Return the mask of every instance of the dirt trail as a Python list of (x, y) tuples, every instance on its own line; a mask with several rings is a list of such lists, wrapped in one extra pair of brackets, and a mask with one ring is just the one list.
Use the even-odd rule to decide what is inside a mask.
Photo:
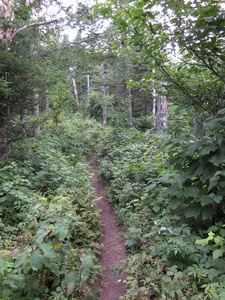
[(100, 212), (100, 217), (102, 225), (101, 229), (103, 234), (102, 241), (102, 245), (100, 262), (103, 269), (103, 274), (102, 279), (98, 288), (101, 294), (99, 300), (119, 300), (119, 297), (125, 295), (125, 288), (123, 282), (123, 277), (115, 276), (113, 269), (117, 265), (119, 261), (127, 257), (125, 246), (125, 242), (118, 227), (116, 219), (108, 200), (105, 190), (100, 178), (100, 174), (98, 168), (96, 164), (96, 156), (90, 157), (89, 163), (91, 171), (95, 175), (92, 179), (93, 186), (95, 190), (96, 196), (102, 198), (98, 201), (97, 206)]

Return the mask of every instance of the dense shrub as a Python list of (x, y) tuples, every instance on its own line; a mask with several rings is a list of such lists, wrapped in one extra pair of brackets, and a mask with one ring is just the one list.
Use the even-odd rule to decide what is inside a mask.
[[(175, 107), (173, 113), (167, 133), (163, 135), (156, 134), (152, 131), (139, 132), (133, 129), (109, 136), (106, 143), (102, 147), (99, 162), (103, 176), (109, 187), (108, 191), (118, 216), (123, 226), (128, 249), (131, 254), (123, 266), (128, 274), (127, 280), (128, 290), (126, 299), (148, 299), (152, 297), (159, 299), (223, 299), (224, 295), (224, 230), (221, 232), (225, 217), (224, 204), (224, 163), (225, 159), (224, 150), (224, 110), (219, 111), (216, 116), (197, 115), (193, 109), (189, 111)], [(198, 123), (197, 131), (193, 130), (193, 123)], [(218, 221), (222, 221), (219, 230)]]
[(97, 263), (97, 257), (99, 249), (99, 239), (100, 235), (98, 214), (95, 207), (95, 198), (91, 181), (91, 175), (88, 166), (85, 162), (85, 157), (94, 153), (96, 141), (103, 131), (100, 125), (92, 121), (83, 121), (78, 118), (66, 119), (55, 128), (52, 124), (48, 124), (43, 130), (39, 139), (28, 138), (23, 146), (18, 143), (14, 143), (12, 156), (13, 162), (7, 165), (2, 162), (0, 173), (1, 228), (0, 243), (0, 282), (1, 290), (0, 295), (1, 299), (83, 299), (88, 296), (97, 298), (98, 292), (90, 287), (100, 272), (100, 268)]

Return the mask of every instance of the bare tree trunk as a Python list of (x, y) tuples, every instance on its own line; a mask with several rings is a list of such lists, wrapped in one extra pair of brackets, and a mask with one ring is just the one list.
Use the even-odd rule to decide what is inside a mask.
[(9, 141), (8, 136), (9, 138), (9, 125), (10, 113), (8, 105), (5, 103), (0, 102), (0, 157), (1, 159), (6, 155), (10, 154), (11, 150)]
[(104, 105), (102, 106), (103, 110), (103, 125), (106, 126), (108, 125), (107, 114), (107, 107)]
[(89, 94), (90, 91), (90, 75), (87, 75), (87, 90)]
[(166, 92), (165, 91), (164, 85), (162, 82), (162, 89), (161, 87), (162, 95), (158, 98), (157, 103), (157, 131), (163, 131), (167, 128), (168, 116), (168, 102), (166, 96), (165, 96), (162, 94)]
[(132, 104), (131, 93), (131, 89), (129, 86), (127, 89), (127, 96), (128, 94), (126, 101), (127, 103), (126, 108), (128, 121), (130, 126), (132, 126)]
[(75, 99), (76, 99), (77, 109), (79, 113), (81, 112), (80, 108), (80, 104), (77, 90), (76, 83), (75, 79), (73, 78), (72, 80), (73, 84)]
[[(107, 107), (104, 102), (105, 102), (106, 96), (106, 89), (104, 85), (102, 85), (101, 90), (102, 88), (103, 100), (102, 108), (103, 110), (102, 115), (103, 121), (103, 125), (106, 126), (108, 125), (107, 108)], [(105, 76), (104, 71), (105, 73), (104, 66), (102, 63), (101, 68), (101, 75), (103, 82), (105, 78)]]
[(39, 137), (40, 131), (40, 124), (39, 120), (40, 114), (39, 97), (39, 94), (37, 90), (35, 90), (34, 97), (33, 112), (37, 120), (37, 123), (34, 128), (34, 137), (37, 138)]
[[(152, 92), (153, 100), (152, 114), (154, 118), (154, 127), (155, 127), (157, 131), (162, 131), (167, 128), (168, 114), (168, 102), (166, 96), (164, 96), (165, 92), (166, 92), (165, 83), (163, 82), (161, 82), (161, 86), (160, 91), (161, 95), (157, 95), (155, 84), (154, 80), (153, 82), (153, 88)], [(156, 70), (153, 70), (153, 74), (155, 71)]]
[(48, 98), (47, 97), (45, 104), (45, 111), (48, 112), (49, 112), (50, 108), (50, 103)]
[[(102, 106), (103, 111), (102, 114), (103, 121), (103, 125), (106, 126), (108, 125), (107, 108), (107, 107), (104, 103)], [(103, 100), (103, 102), (106, 96), (106, 91), (105, 86), (102, 86)]]
[[(157, 98), (155, 84), (155, 80), (153, 80), (153, 84), (152, 95), (153, 99), (152, 108), (152, 113), (154, 121), (153, 125), (155, 129), (156, 128), (157, 128), (156, 118), (157, 108)], [(152, 70), (153, 74), (155, 73), (155, 69)]]
[(131, 92), (131, 88), (129, 87), (127, 87), (127, 83), (125, 82), (129, 81), (130, 77), (130, 70), (129, 65), (127, 61), (125, 61), (124, 64), (124, 70), (125, 80), (124, 84), (125, 94), (124, 92), (126, 99), (126, 112), (129, 125), (130, 126), (132, 126), (132, 103)]
[(27, 127), (28, 116), (28, 112), (27, 108), (23, 107), (20, 115), (20, 119), (22, 123), (22, 134), (23, 138), (27, 137), (28, 128)]

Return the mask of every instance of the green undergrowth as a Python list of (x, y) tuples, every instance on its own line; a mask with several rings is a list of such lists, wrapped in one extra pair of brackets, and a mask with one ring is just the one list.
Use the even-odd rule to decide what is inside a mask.
[(84, 121), (77, 117), (65, 119), (56, 126), (50, 123), (46, 125), (38, 139), (27, 138), (22, 146), (18, 143), (14, 144), (10, 164), (1, 162), (0, 171), (0, 211), (1, 215), (0, 222), (1, 231), (0, 238), (0, 299), (12, 299), (16, 300), (27, 299), (33, 300), (44, 299), (96, 299), (100, 292), (91, 288), (101, 271), (98, 261), (100, 232), (98, 214), (95, 207), (95, 198), (88, 164), (86, 163), (87, 157), (96, 151), (95, 146), (100, 135), (104, 135), (104, 130), (101, 125), (91, 120)]
[[(219, 111), (215, 116), (208, 117), (205, 113), (173, 107), (168, 132), (162, 135), (153, 131), (140, 132), (134, 128), (111, 133), (102, 145), (99, 157), (99, 164), (103, 178), (108, 186), (108, 193), (119, 219), (123, 226), (126, 243), (130, 256), (117, 268), (118, 272), (127, 274), (126, 284), (128, 289), (125, 299), (225, 299), (225, 270), (224, 265), (225, 243), (225, 210), (224, 206), (225, 188), (225, 173), (224, 164), (225, 160), (224, 110)], [(199, 127), (195, 133), (192, 125), (197, 123)]]

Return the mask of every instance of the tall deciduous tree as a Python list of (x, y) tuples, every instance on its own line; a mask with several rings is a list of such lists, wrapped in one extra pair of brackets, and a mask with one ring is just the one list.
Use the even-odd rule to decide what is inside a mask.
[[(222, 8), (222, 1), (215, 1), (211, 2), (205, 1), (158, 1), (128, 0), (115, 2), (109, 0), (104, 4), (98, 5), (96, 10), (116, 24), (121, 36), (125, 40), (127, 47), (135, 47), (139, 52), (139, 61), (143, 63), (149, 71), (145, 76), (146, 80), (162, 81), (167, 83), (167, 92), (170, 96), (170, 100), (174, 102), (189, 106), (197, 106), (211, 113), (213, 113), (223, 107), (224, 91), (224, 36), (225, 29), (224, 16), (224, 11)], [(154, 74), (150, 71), (153, 69), (157, 70)], [(160, 86), (157, 92), (160, 92)]]

